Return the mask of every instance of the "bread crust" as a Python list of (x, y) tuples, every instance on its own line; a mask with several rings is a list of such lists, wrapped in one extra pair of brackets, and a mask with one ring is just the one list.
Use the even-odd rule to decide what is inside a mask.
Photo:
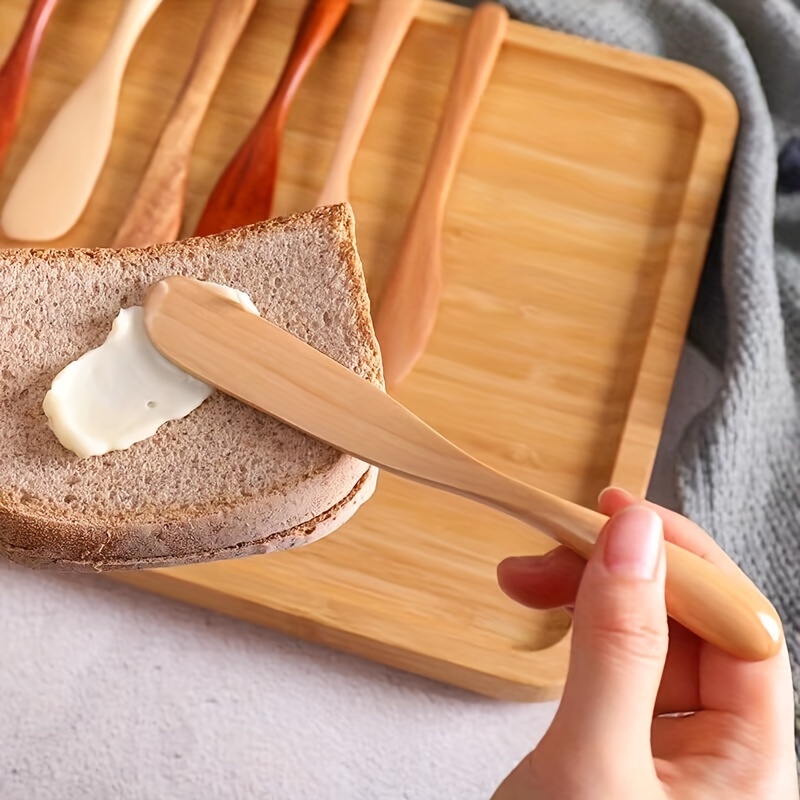
[[(35, 376), (4, 385), (6, 409), (16, 410), (9, 397), (31, 392), (25, 418), (0, 419), (0, 436), (13, 437), (20, 456), (21, 425), (39, 461), (22, 458), (11, 479), (0, 481), (0, 552), (27, 566), (93, 571), (178, 565), (268, 552), (309, 543), (337, 529), (373, 494), (377, 471), (362, 462), (321, 445), (225, 396), (214, 396), (189, 417), (163, 426), (153, 438), (128, 450), (81, 462), (54, 443), (43, 412), (33, 413), (43, 394), (42, 372), (12, 359), (11, 369)], [(18, 331), (25, 313), (41, 322), (43, 297), (60, 298), (59, 282), (86, 283), (86, 291), (119, 289), (132, 304), (139, 303), (148, 284), (168, 274), (183, 274), (224, 282), (225, 275), (237, 275), (236, 286), (249, 292), (264, 314), (382, 388), (383, 382), (380, 355), (371, 320), (369, 301), (355, 241), (355, 225), (350, 205), (342, 204), (265, 222), (210, 237), (129, 250), (23, 250), (0, 252), (0, 371), (3, 375), (2, 333), (15, 339), (16, 347), (26, 346)], [(122, 495), (117, 508), (106, 496), (93, 505), (86, 481), (109, 480), (103, 469), (124, 475), (127, 462), (170, 477), (177, 471), (184, 484), (194, 482), (196, 495), (176, 487), (173, 500), (150, 502), (147, 483), (135, 472), (136, 497)], [(228, 436), (249, 425), (265, 437), (252, 445), (249, 459), (265, 463), (286, 450), (291, 466), (284, 481), (249, 485), (246, 470), (240, 480), (231, 477), (237, 457), (215, 441), (215, 423)], [(108, 300), (100, 312), (74, 323), (84, 352), (104, 340), (118, 305)], [(283, 253), (294, 261), (295, 272), (283, 271), (283, 283), (294, 281), (303, 291), (296, 297), (289, 286), (267, 292), (269, 280), (251, 260), (263, 257), (267, 266), (278, 264)], [(47, 381), (74, 356), (72, 339), (60, 330), (57, 355), (41, 345)], [(14, 289), (27, 280), (56, 284), (37, 300), (3, 303), (3, 285)], [(206, 488), (200, 466), (237, 489), (215, 494)], [(83, 501), (73, 504), (63, 478), (71, 469), (80, 477)], [(130, 283), (130, 291), (102, 285), (104, 268), (112, 275), (108, 280)], [(329, 308), (335, 311), (330, 329), (320, 330)], [(277, 296), (275, 307), (264, 310), (270, 296)], [(191, 435), (194, 430), (198, 445), (193, 453)], [(169, 494), (161, 484), (152, 493)], [(290, 251), (295, 240), (302, 253)], [(49, 464), (54, 478), (47, 481)]]
[[(3, 538), (2, 550), (10, 560), (30, 568), (50, 568), (80, 572), (91, 572), (170, 567), (258, 555), (306, 545), (322, 538), (342, 526), (374, 493), (378, 470), (370, 467), (346, 497), (322, 513), (297, 526), (256, 539), (248, 526), (237, 527), (222, 515), (218, 517), (201, 516), (193, 524), (196, 538), (213, 541), (221, 526), (239, 542), (228, 546), (184, 551), (174, 556), (146, 556), (143, 549), (141, 555), (128, 558), (112, 557), (104, 554), (103, 540), (107, 541), (115, 534), (100, 526), (92, 529), (62, 520), (26, 516), (18, 511), (0, 508), (0, 531)], [(168, 525), (137, 526), (130, 532), (133, 537), (168, 536), (180, 537), (185, 527), (178, 523)]]

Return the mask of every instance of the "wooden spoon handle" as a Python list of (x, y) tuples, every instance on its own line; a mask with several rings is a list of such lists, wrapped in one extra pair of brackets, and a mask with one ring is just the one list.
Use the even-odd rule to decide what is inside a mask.
[(129, 209), (114, 238), (113, 247), (140, 247), (173, 240), (178, 237), (183, 214), (187, 179), (192, 149), (201, 124), (231, 54), (255, 6), (256, 0), (216, 0), (198, 45), (192, 65), (156, 145), (143, 177), (133, 197)]
[[(197, 281), (173, 276), (152, 286), (145, 303), (145, 326), (155, 347), (167, 358), (192, 375), (310, 435), (371, 464), (404, 477), (484, 503), (528, 523), (587, 558), (607, 517), (497, 473), (465, 453), (375, 386), (282, 329), (250, 313)], [(704, 639), (744, 659), (759, 660), (775, 655), (781, 644), (781, 627), (774, 609), (752, 584), (722, 571), (692, 553), (667, 544), (667, 610), (678, 621)]]
[(58, 0), (33, 0), (16, 39), (0, 72), (0, 151), (0, 168), (1, 170), (21, 115), (27, 93), (32, 69), (46, 26)]
[(349, 192), (349, 176), (356, 153), (390, 68), (422, 0), (380, 0), (375, 17), (360, 73), (327, 178), (316, 205), (330, 205), (347, 201)]
[(263, 220), (270, 217), (276, 182), (278, 157), (283, 130), (292, 100), (310, 66), (332, 35), (350, 4), (350, 0), (311, 0), (306, 7), (290, 52), (278, 83), (259, 120), (214, 187), (195, 231), (195, 235), (206, 235)]
[(445, 204), (467, 134), (490, 76), (505, 34), (509, 14), (497, 3), (482, 3), (475, 11), (467, 29), (423, 182), (410, 216), (397, 258), (380, 300), (375, 318), (375, 328), (383, 355), (387, 386), (392, 389), (407, 375), (426, 347), (433, 329), (440, 301), (442, 286), (441, 261), (441, 232)]
[(291, 50), (275, 91), (271, 102), (280, 108), (281, 118), (285, 121), (292, 100), (306, 73), (337, 28), (350, 4), (350, 0), (310, 0), (303, 15)]

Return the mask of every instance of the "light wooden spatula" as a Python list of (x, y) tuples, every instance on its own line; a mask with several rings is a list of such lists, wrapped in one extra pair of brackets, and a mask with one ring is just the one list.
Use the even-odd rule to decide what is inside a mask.
[[(462, 451), (376, 387), (292, 335), (221, 296), (200, 282), (173, 276), (151, 286), (145, 302), (145, 323), (150, 340), (164, 356), (187, 372), (254, 407), (338, 449), (397, 475), (475, 500), (525, 522), (588, 558), (606, 517), (498, 473)], [(671, 616), (704, 639), (744, 659), (761, 660), (777, 653), (782, 640), (780, 623), (772, 606), (754, 587), (671, 543), (667, 543), (667, 606)]]
[(24, 104), (34, 61), (45, 29), (58, 0), (33, 0), (17, 37), (0, 71), (0, 171), (13, 138)]
[(25, 164), (11, 190), (0, 217), (0, 226), (9, 237), (22, 240), (41, 241), (55, 239), (69, 231), (79, 219), (89, 200), (106, 158), (112, 140), (121, 81), (132, 49), (161, 0), (128, 0), (122, 12), (106, 49), (89, 74), (59, 110)]
[(184, 209), (187, 179), (192, 150), (199, 129), (229, 58), (256, 4), (256, 0), (216, 0), (210, 13), (191, 66), (179, 95), (155, 147), (145, 172), (113, 241), (113, 247), (141, 247), (175, 240), (179, 234)]
[(409, 218), (397, 258), (379, 300), (375, 321), (375, 329), (383, 354), (386, 384), (391, 389), (404, 379), (425, 349), (434, 327), (442, 289), (441, 236), (445, 206), (466, 137), (489, 79), (505, 34), (508, 12), (497, 3), (483, 3), (477, 7), (468, 25), (422, 184)]
[(379, 0), (378, 6), (358, 79), (326, 181), (317, 202), (320, 207), (348, 201), (350, 171), (360, 143), (389, 70), (422, 0)]

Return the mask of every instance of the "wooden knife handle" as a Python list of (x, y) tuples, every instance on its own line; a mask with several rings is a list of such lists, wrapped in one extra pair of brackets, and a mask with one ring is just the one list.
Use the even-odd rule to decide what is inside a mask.
[(306, 73), (335, 31), (350, 4), (350, 0), (310, 0), (305, 10), (297, 31), (292, 47), (270, 104), (280, 107), (281, 118), (285, 119), (290, 104)]
[[(671, 617), (704, 640), (742, 659), (757, 661), (773, 657), (779, 650), (783, 641), (782, 627), (777, 612), (755, 586), (743, 577), (725, 572), (699, 556), (670, 542), (665, 542), (667, 612)], [(533, 526), (588, 559), (592, 554), (597, 538), (608, 517), (497, 473), (481, 465), (472, 465), (461, 471), (453, 471), (461, 492), (498, 508)]]
[(356, 153), (392, 63), (422, 0), (379, 0), (378, 6), (358, 79), (326, 181), (316, 205), (330, 205), (348, 201), (349, 176)]
[(156, 145), (141, 181), (132, 199), (127, 213), (114, 238), (113, 247), (140, 247), (174, 240), (179, 234), (184, 209), (186, 186), (192, 149), (204, 116), (231, 54), (256, 4), (256, 0), (216, 0), (207, 21), (191, 66), (178, 97)]
[(492, 73), (507, 27), (508, 13), (503, 6), (493, 2), (484, 2), (477, 7), (469, 24), (450, 85), (436, 138), (430, 155), (424, 180), (417, 204), (441, 216), (464, 145), (476, 112)]
[(395, 263), (380, 299), (375, 317), (375, 330), (382, 349), (386, 384), (391, 390), (401, 382), (425, 350), (435, 324), (442, 290), (441, 235), (446, 200), (469, 129), (489, 79), (504, 37), (508, 18), (508, 12), (497, 3), (483, 3), (477, 8), (469, 22), (423, 182), (411, 212)]

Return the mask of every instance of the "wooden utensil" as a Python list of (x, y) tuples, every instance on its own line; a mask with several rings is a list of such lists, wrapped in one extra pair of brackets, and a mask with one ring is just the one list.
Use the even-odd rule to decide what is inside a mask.
[(14, 135), (25, 101), (32, 69), (46, 26), (58, 0), (33, 0), (17, 37), (0, 72), (0, 170), (1, 170)]
[(317, 201), (318, 206), (347, 202), (349, 193), (349, 176), (355, 156), (389, 70), (422, 0), (379, 0), (378, 6), (360, 72), (326, 182)]
[(88, 202), (104, 163), (111, 143), (121, 82), (129, 56), (141, 32), (162, 0), (128, 0), (105, 51), (90, 73), (59, 110), (25, 164), (10, 192), (0, 218), (0, 225), (8, 236), (15, 239), (38, 241), (54, 239), (64, 234), (77, 222)]
[(178, 237), (183, 214), (190, 157), (199, 128), (230, 56), (255, 6), (256, 0), (216, 0), (197, 48), (192, 65), (178, 97), (156, 145), (144, 175), (135, 193), (128, 211), (114, 238), (113, 247), (140, 247), (173, 240)]
[[(498, 473), (462, 451), (376, 387), (282, 329), (249, 312), (199, 282), (181, 277), (171, 277), (152, 285), (145, 302), (145, 324), (151, 341), (166, 358), (196, 377), (338, 449), (402, 477), (475, 500), (521, 520), (587, 558), (607, 517)], [(781, 643), (781, 627), (773, 607), (754, 587), (671, 543), (667, 543), (667, 604), (670, 615), (699, 636), (743, 659), (760, 660), (775, 655)]]
[(467, 29), (423, 182), (410, 216), (398, 256), (379, 302), (375, 319), (375, 329), (382, 350), (387, 387), (393, 388), (407, 375), (426, 347), (434, 326), (442, 289), (441, 234), (445, 206), (457, 165), (473, 118), (490, 76), (506, 31), (508, 12), (497, 3), (484, 3), (477, 7)]
[(259, 120), (214, 187), (195, 231), (195, 235), (207, 235), (269, 218), (275, 189), (279, 153), (283, 132), (292, 101), (306, 73), (339, 24), (351, 0), (311, 0), (305, 10), (285, 66), (277, 85)]

